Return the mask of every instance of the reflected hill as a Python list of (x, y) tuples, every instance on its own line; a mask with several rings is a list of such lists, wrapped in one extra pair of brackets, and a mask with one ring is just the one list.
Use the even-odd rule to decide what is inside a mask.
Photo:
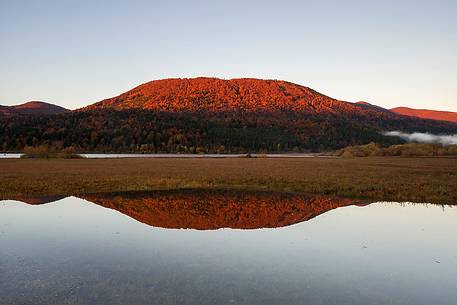
[(296, 194), (264, 192), (213, 190), (181, 190), (177, 191), (135, 192), (85, 195), (80, 197), (101, 206), (116, 210), (150, 226), (174, 229), (187, 229), (210, 230), (223, 228), (244, 229), (271, 228), (282, 227), (309, 220), (328, 211), (341, 207), (357, 204), (363, 204), (363, 202), (354, 200), (320, 196), (308, 196)]
[[(100, 206), (115, 210), (140, 222), (150, 226), (173, 229), (186, 229), (211, 230), (223, 228), (244, 229), (275, 228), (283, 227), (306, 221), (334, 209), (352, 205), (363, 206), (368, 203), (359, 200), (322, 196), (309, 196), (300, 194), (260, 191), (188, 189), (184, 190), (107, 193), (80, 195), (78, 197)], [(35, 198), (17, 197), (13, 199), (32, 205), (51, 204), (67, 196), (48, 196)]]
[(12, 199), (13, 200), (22, 202), (27, 204), (34, 205), (38, 205), (50, 203), (58, 201), (67, 197), (68, 196), (59, 195), (55, 195), (53, 196), (49, 196), (33, 197), (19, 196)]

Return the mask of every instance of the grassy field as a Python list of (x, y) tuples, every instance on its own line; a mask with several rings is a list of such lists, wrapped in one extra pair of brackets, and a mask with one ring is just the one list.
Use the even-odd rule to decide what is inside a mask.
[(296, 192), (314, 194), (326, 194), (346, 197), (377, 200), (424, 202), (444, 204), (457, 204), (457, 158), (418, 158), (375, 157), (371, 158), (237, 158), (215, 159), (167, 159), (149, 158), (127, 159), (0, 159), (0, 198), (5, 199), (17, 196), (38, 196), (62, 194), (66, 195), (115, 191), (149, 190), (187, 188), (234, 188)]

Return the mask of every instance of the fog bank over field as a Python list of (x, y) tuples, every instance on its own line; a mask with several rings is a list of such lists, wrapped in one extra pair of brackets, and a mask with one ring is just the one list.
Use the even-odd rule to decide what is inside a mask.
[(384, 135), (389, 136), (394, 136), (399, 137), (409, 142), (427, 143), (429, 144), (434, 143), (441, 144), (445, 146), (452, 145), (457, 145), (457, 135), (437, 135), (429, 133), (422, 133), (418, 132), (410, 133), (406, 133), (399, 131), (392, 131), (383, 133)]

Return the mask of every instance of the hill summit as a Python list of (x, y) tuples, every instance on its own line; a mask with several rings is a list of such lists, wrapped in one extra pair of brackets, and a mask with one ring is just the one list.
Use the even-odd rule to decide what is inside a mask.
[(317, 114), (323, 113), (338, 116), (344, 116), (367, 112), (376, 112), (375, 110), (362, 108), (356, 105), (331, 98), (307, 87), (284, 81), (276, 80), (266, 80), (249, 78), (231, 79), (227, 80), (216, 78), (199, 77), (201, 78), (182, 79), (176, 78), (150, 81), (115, 97), (103, 100), (87, 107), (86, 109), (101, 109), (108, 108), (120, 110), (125, 109), (138, 109), (159, 110), (173, 112), (180, 112), (184, 111), (193, 112), (268, 112), (289, 111), (302, 113)]
[(70, 111), (68, 109), (52, 104), (44, 102), (38, 101), (31, 101), (25, 103), (13, 106), (0, 106), (0, 114), (7, 115), (13, 115), (34, 114), (38, 115), (57, 114), (64, 113)]

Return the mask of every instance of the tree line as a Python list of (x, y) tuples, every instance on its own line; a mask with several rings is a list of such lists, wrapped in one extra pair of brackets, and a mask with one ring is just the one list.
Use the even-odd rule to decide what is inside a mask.
[(27, 146), (37, 146), (46, 145), (58, 150), (73, 146), (78, 152), (91, 152), (118, 153), (122, 152), (163, 153), (234, 153), (263, 152), (312, 152), (337, 149), (343, 147), (374, 142), (387, 144), (394, 144), (400, 142), (394, 138), (382, 136), (377, 129), (368, 125), (332, 117), (309, 116), (302, 113), (272, 112), (258, 112), (254, 113), (244, 112), (219, 113), (189, 112), (169, 112), (149, 110), (116, 110), (105, 109), (101, 110), (79, 111), (64, 114), (41, 116), (22, 116), (0, 117), (0, 150), (5, 151), (21, 151)]

